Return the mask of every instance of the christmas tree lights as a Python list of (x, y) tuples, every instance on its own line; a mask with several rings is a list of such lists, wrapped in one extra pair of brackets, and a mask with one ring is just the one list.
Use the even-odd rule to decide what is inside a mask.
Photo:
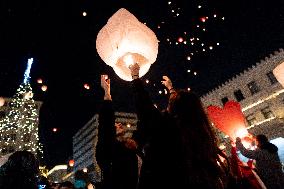
[(24, 82), (20, 85), (12, 99), (8, 101), (7, 106), (7, 110), (6, 114), (4, 118), (0, 120), (0, 155), (4, 155), (18, 150), (27, 150), (39, 155), (38, 153), (43, 154), (39, 143), (38, 128), (39, 116), (38, 114), (39, 106), (33, 99), (32, 88), (29, 81), (30, 77), (30, 71), (33, 60), (29, 58), (27, 68), (24, 75)]

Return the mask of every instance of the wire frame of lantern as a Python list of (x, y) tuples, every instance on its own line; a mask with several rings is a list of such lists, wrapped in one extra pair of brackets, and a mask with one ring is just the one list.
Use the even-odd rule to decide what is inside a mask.
[(97, 51), (99, 55), (106, 64), (112, 67), (117, 75), (122, 79), (128, 81), (132, 81), (131, 74), (129, 68), (128, 68), (130, 64), (137, 63), (139, 64), (140, 68), (139, 76), (142, 77), (147, 73), (151, 66), (156, 60), (158, 52), (158, 41), (156, 36), (154, 32), (149, 28), (138, 20), (135, 16), (125, 9), (121, 8), (109, 19), (107, 23), (99, 32), (97, 36), (96, 45)]

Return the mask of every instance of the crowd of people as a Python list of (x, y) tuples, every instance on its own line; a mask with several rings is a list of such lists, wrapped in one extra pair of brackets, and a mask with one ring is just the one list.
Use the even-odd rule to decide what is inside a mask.
[[(170, 78), (164, 76), (162, 82), (169, 92), (169, 99), (167, 109), (161, 112), (153, 104), (139, 77), (140, 68), (138, 64), (134, 64), (129, 67), (133, 79), (131, 83), (138, 121), (137, 128), (131, 137), (124, 137), (125, 131), (120, 123), (116, 123), (111, 93), (111, 83), (107, 75), (101, 75), (101, 85), (104, 91), (104, 98), (99, 115), (98, 141), (96, 149), (96, 159), (102, 172), (102, 185), (98, 188), (105, 189), (179, 189), (198, 188), (211, 189), (256, 188), (279, 189), (284, 188), (284, 176), (281, 163), (277, 151), (277, 147), (269, 142), (266, 136), (262, 135), (256, 136), (257, 150), (248, 150), (243, 146), (240, 138), (236, 139), (235, 143), (238, 150), (245, 156), (256, 161), (256, 165), (254, 169), (260, 183), (252, 183), (248, 177), (247, 185), (235, 175), (232, 166), (232, 159), (219, 148), (217, 138), (199, 97), (194, 93), (174, 88)], [(39, 177), (38, 162), (32, 153), (25, 151), (19, 151), (12, 154), (0, 170), (0, 189), (16, 189), (25, 188), (29, 189), (44, 188), (69, 189), (74, 188), (85, 189), (95, 188), (87, 174), (80, 170), (75, 173), (74, 183), (66, 181), (53, 187), (48, 181)]]

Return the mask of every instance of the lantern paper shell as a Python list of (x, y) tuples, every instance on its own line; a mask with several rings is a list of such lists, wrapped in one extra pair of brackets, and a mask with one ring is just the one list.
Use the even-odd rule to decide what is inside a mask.
[(219, 107), (215, 106), (208, 106), (207, 109), (208, 115), (211, 121), (212, 122), (213, 122), (215, 126), (227, 135), (234, 141), (236, 137), (240, 137), (235, 135), (239, 132), (237, 131), (243, 130), (241, 131), (246, 130), (245, 121), (244, 115), (243, 114), (241, 110), (241, 107), (239, 103), (234, 101), (228, 101), (225, 105), (223, 109)]
[(273, 73), (276, 78), (280, 84), (284, 87), (284, 62), (282, 63), (276, 67), (273, 71)]
[(125, 9), (121, 8), (109, 19), (107, 23), (99, 32), (97, 36), (96, 43), (96, 48), (99, 55), (106, 64), (112, 67), (117, 75), (122, 79), (128, 81), (132, 80), (131, 74), (127, 64), (125, 62), (125, 57), (130, 55), (134, 62), (138, 63), (140, 67), (140, 71), (139, 76), (141, 77), (147, 73), (150, 67), (156, 60), (158, 52), (158, 41), (155, 33), (144, 24), (140, 22), (135, 16)]

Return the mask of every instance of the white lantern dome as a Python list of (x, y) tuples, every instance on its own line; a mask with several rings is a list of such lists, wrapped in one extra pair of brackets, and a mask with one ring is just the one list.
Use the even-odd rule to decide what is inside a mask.
[(107, 23), (99, 32), (97, 37), (96, 44), (97, 51), (100, 56), (105, 63), (113, 68), (116, 74), (121, 78), (127, 81), (131, 81), (132, 80), (129, 68), (127, 67), (132, 63), (128, 61), (132, 59), (134, 63), (138, 63), (140, 67), (140, 71), (139, 76), (141, 77), (147, 73), (150, 67), (156, 60), (158, 52), (158, 40), (154, 32), (145, 25), (138, 20), (135, 16), (125, 9), (121, 8), (109, 19)]

